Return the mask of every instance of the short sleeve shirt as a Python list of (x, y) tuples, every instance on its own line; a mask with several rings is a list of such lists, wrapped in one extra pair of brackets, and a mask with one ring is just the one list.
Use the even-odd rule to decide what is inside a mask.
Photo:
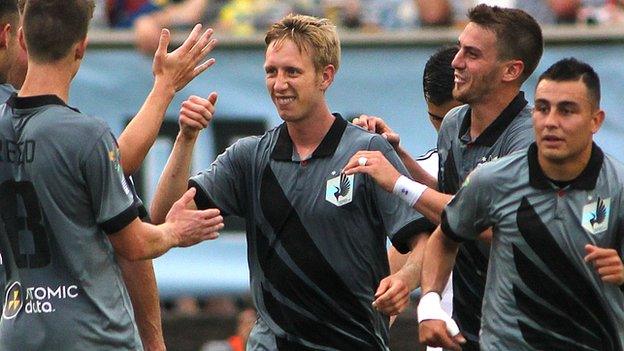
[[(526, 148), (535, 140), (531, 119), (531, 109), (521, 91), (491, 124), (474, 140), (470, 136), (471, 112), (469, 105), (460, 106), (451, 110), (443, 120), (438, 139), (439, 166), (438, 185), (440, 191), (449, 194), (455, 194), (466, 177), (477, 166)], [(476, 241), (462, 244), (453, 270), (454, 316), (469, 343), (464, 347), (469, 350), (477, 348), (478, 334), (480, 325), (481, 305), (486, 276), (489, 245)]]
[(198, 188), (196, 202), (200, 208), (215, 205), (225, 212), (246, 218), (250, 273), (253, 296), (261, 319), (275, 337), (295, 344), (298, 349), (316, 349), (339, 350), (352, 349), (387, 350), (387, 318), (372, 309), (373, 296), (380, 280), (389, 274), (385, 242), (387, 236), (400, 251), (409, 250), (407, 241), (418, 231), (421, 216), (398, 198), (382, 189), (370, 178), (362, 174), (347, 176), (341, 174), (342, 169), (357, 150), (380, 150), (401, 173), (408, 174), (394, 150), (383, 138), (348, 123), (337, 115), (331, 129), (309, 159), (301, 160), (295, 151), (285, 123), (259, 137), (251, 137), (240, 140), (220, 155), (210, 168), (191, 178), (190, 185)]
[(624, 243), (622, 235), (624, 215), (623, 189), (624, 167), (612, 158), (604, 155), (598, 146), (594, 145), (589, 163), (580, 176), (563, 188), (554, 185), (543, 173), (537, 160), (537, 148), (534, 143), (526, 152), (518, 153), (483, 166), (474, 171), (445, 210), (442, 223), (443, 233), (456, 240), (474, 240), (484, 228), (493, 226), (494, 230), (482, 312), (481, 350), (621, 350), (624, 345), (624, 295), (621, 287), (603, 282), (593, 265), (584, 261), (586, 244), (615, 249), (621, 254)]
[[(0, 342), (3, 350), (54, 350), (69, 349), (92, 350), (97, 349), (134, 350), (142, 348), (131, 305), (111, 244), (106, 234), (118, 232), (138, 216), (133, 195), (123, 175), (117, 144), (108, 127), (102, 122), (67, 106), (57, 96), (48, 95), (21, 98), (14, 96), (0, 108), (0, 191), (3, 200), (0, 209), (5, 226), (5, 234), (0, 242), (3, 255), (12, 268), (5, 291), (5, 304), (0, 324)], [(7, 253), (14, 257), (7, 259)]]

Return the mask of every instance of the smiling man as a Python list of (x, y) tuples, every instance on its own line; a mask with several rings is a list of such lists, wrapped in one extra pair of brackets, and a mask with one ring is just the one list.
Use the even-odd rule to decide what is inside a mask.
[[(259, 317), (248, 342), (247, 350), (388, 350), (388, 318), (372, 307), (376, 289), (389, 272), (385, 243), (388, 236), (401, 253), (410, 250), (407, 239), (427, 228), (417, 228), (421, 216), (398, 198), (385, 191), (365, 175), (341, 175), (341, 169), (355, 151), (361, 149), (381, 151), (404, 175), (408, 173), (391, 145), (381, 136), (369, 133), (345, 121), (340, 115), (331, 113), (324, 95), (332, 83), (340, 62), (340, 45), (335, 28), (328, 20), (291, 14), (274, 24), (266, 35), (265, 81), (270, 97), (284, 123), (261, 136), (241, 139), (225, 151), (209, 168), (190, 179), (190, 185), (198, 189), (195, 205), (200, 208), (214, 205), (226, 213), (245, 217), (252, 293)], [(180, 121), (181, 129), (152, 203), (152, 218), (157, 222), (164, 220), (166, 212), (178, 194), (185, 192), (192, 150), (201, 126), (200, 121), (211, 118), (217, 96), (213, 94), (207, 99), (198, 99), (184, 107)]]
[[(459, 37), (459, 50), (452, 63), (455, 79), (452, 97), (465, 104), (449, 111), (442, 123), (438, 136), (439, 170), (436, 189), (425, 186), (426, 179), (416, 179), (419, 183), (410, 180), (393, 171), (382, 155), (376, 152), (364, 151), (358, 152), (347, 165), (347, 173), (362, 172), (370, 175), (385, 189), (398, 195), (433, 222), (439, 224), (443, 208), (457, 191), (468, 174), (479, 165), (528, 147), (534, 139), (530, 119), (531, 110), (520, 87), (538, 65), (543, 49), (543, 41), (540, 27), (533, 18), (521, 10), (492, 7), (481, 4), (469, 11), (469, 22)], [(467, 341), (463, 346), (463, 350), (478, 350), (481, 303), (483, 296), (490, 245), (482, 241), (472, 241), (461, 245), (453, 273), (453, 315)], [(356, 162), (359, 157), (367, 157), (369, 161), (363, 168)], [(491, 233), (485, 232), (483, 238), (487, 241)], [(417, 281), (419, 277), (412, 275), (412, 281)], [(409, 255), (419, 255), (418, 250)], [(425, 173), (412, 171), (412, 174)]]
[[(436, 307), (426, 295), (433, 296), (443, 288), (460, 242), (475, 239), (484, 228), (494, 227), (483, 309), (481, 350), (621, 350), (624, 346), (624, 268), (621, 255), (624, 243), (621, 233), (624, 216), (624, 166), (603, 152), (592, 140), (604, 121), (604, 113), (600, 108), (600, 83), (597, 75), (590, 66), (574, 59), (565, 59), (556, 63), (540, 76), (535, 94), (534, 128), (536, 141), (529, 149), (491, 163), (474, 171), (445, 210), (442, 223), (428, 242), (423, 269), (423, 289), (425, 296), (418, 310), (433, 311)], [(451, 339), (442, 321), (431, 319), (420, 323), (420, 340), (456, 350), (459, 345)]]

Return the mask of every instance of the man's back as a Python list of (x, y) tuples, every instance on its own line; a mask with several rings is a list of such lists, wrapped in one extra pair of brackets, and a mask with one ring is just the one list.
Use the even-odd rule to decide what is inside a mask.
[(3, 198), (1, 211), (14, 259), (6, 264), (17, 268), (7, 277), (6, 304), (0, 324), (0, 342), (5, 350), (90, 349), (105, 347), (117, 349), (141, 349), (141, 343), (134, 323), (132, 307), (115, 260), (114, 252), (105, 232), (112, 233), (123, 227), (136, 213), (133, 197), (123, 177), (116, 143), (105, 124), (68, 107), (57, 96), (47, 95), (23, 98), (13, 97), (0, 110), (0, 137), (3, 149), (0, 165), (0, 192)]

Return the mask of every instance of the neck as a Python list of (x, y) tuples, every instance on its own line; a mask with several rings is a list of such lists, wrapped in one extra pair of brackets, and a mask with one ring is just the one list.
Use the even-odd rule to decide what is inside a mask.
[(507, 89), (499, 89), (480, 101), (475, 103), (470, 103), (471, 111), (471, 119), (470, 132), (472, 140), (473, 140), (483, 133), (488, 126), (497, 119), (502, 112), (513, 100), (519, 92), (519, 89), (510, 87)]
[(307, 158), (319, 145), (331, 127), (335, 119), (329, 110), (326, 104), (322, 104), (324, 105), (312, 116), (293, 122), (287, 122), (288, 131), (294, 146), (302, 159)]
[(56, 95), (66, 103), (68, 102), (70, 85), (72, 79), (75, 74), (69, 66), (60, 62), (49, 64), (39, 64), (31, 61), (28, 69), (24, 83), (19, 93), (20, 97), (36, 96), (41, 95)]
[(564, 160), (559, 162), (549, 160), (540, 153), (538, 148), (538, 161), (541, 168), (545, 175), (549, 178), (556, 181), (570, 181), (575, 179), (582, 173), (589, 163), (592, 148), (590, 143), (590, 146), (585, 148), (582, 153), (571, 159)]

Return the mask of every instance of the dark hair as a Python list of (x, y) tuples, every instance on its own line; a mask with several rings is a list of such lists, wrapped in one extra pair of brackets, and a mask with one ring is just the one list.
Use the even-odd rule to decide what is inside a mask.
[(452, 92), (454, 85), (454, 70), (451, 64), (455, 56), (459, 50), (457, 46), (448, 46), (440, 49), (429, 58), (425, 66), (423, 74), (423, 86), (424, 96), (426, 101), (436, 105), (441, 105), (450, 101), (453, 99)]
[(496, 34), (499, 58), (504, 60), (513, 59), (521, 60), (524, 64), (524, 70), (521, 77), (521, 82), (523, 82), (533, 73), (537, 66), (542, 55), (544, 46), (541, 28), (534, 18), (525, 12), (518, 9), (502, 8), (495, 6), (489, 6), (484, 4), (480, 4), (469, 11), (468, 17), (471, 22), (490, 30)]
[(543, 80), (549, 80), (558, 82), (573, 81), (581, 80), (587, 88), (590, 97), (598, 108), (600, 104), (601, 95), (600, 88), (600, 81), (598, 75), (590, 65), (574, 58), (566, 58), (557, 62), (551, 66), (543, 73), (538, 77), (538, 84)]
[(29, 56), (33, 60), (40, 62), (54, 62), (66, 56), (73, 45), (85, 38), (87, 34), (89, 22), (93, 14), (94, 5), (93, 0), (28, 0), (25, 7), (23, 23), (23, 29)]
[[(0, 0), (0, 21), (3, 23), (9, 23), (13, 24), (17, 23), (18, 16), (19, 14), (18, 9), (17, 0)], [(14, 30), (17, 32), (17, 29)]]

